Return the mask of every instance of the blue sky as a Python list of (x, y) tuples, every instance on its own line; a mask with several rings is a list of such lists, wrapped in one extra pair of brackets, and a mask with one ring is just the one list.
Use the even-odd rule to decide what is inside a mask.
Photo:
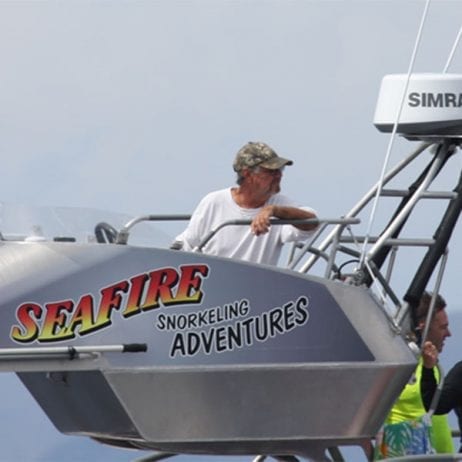
[[(231, 165), (235, 152), (249, 140), (265, 140), (281, 154), (294, 160), (295, 164), (285, 172), (284, 193), (317, 210), (320, 216), (335, 217), (346, 213), (379, 177), (389, 137), (377, 131), (372, 123), (380, 82), (385, 74), (407, 72), (425, 2), (421, 0), (356, 1), (302, 0), (79, 0), (0, 0), (0, 151), (3, 175), (0, 185), (0, 202), (38, 207), (68, 207), (91, 208), (133, 215), (153, 213), (190, 213), (204, 193), (234, 183)], [(58, 434), (12, 375), (0, 376), (1, 406), (10, 423), (2, 438), (1, 462), (16, 454), (16, 460), (55, 462), (84, 460), (75, 452), (84, 447), (91, 452), (96, 444)], [(414, 72), (442, 72), (460, 26), (462, 0), (431, 2), (415, 64)], [(460, 301), (460, 238), (456, 233), (442, 291), (455, 309), (461, 308)], [(132, 452), (105, 450), (98, 460), (131, 460)], [(397, 140), (392, 158), (393, 163), (414, 147), (408, 141)], [(448, 72), (462, 73), (462, 48), (458, 48)], [(428, 225), (428, 214), (416, 222), (416, 227)], [(454, 184), (448, 174), (449, 188)]]

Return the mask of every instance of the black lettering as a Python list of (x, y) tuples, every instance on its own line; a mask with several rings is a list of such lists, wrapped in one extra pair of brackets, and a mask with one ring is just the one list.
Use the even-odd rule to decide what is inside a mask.
[(182, 315), (180, 315), (176, 318), (177, 324), (177, 329), (183, 330), (184, 329), (185, 329), (188, 323), (187, 322), (186, 316)]
[(157, 329), (162, 330), (163, 330), (166, 328), (165, 323), (165, 315), (161, 314), (159, 314), (157, 318), (157, 326), (156, 324)]
[(167, 316), (167, 325), (166, 329), (169, 330), (176, 330), (176, 328), (175, 317), (171, 316)]
[(238, 304), (238, 302), (233, 303), (235, 304), (227, 305), (228, 310), (228, 318), (231, 319), (235, 318), (239, 316), (239, 308), (240, 304)]
[(249, 310), (249, 301), (246, 299), (244, 299), (240, 301), (239, 306), (239, 312), (240, 316), (245, 316), (248, 314)]
[(235, 348), (241, 348), (243, 345), (242, 340), (242, 336), (241, 323), (238, 322), (234, 328), (232, 327), (234, 326), (228, 326), (228, 350), (231, 350)]
[(196, 323), (197, 315), (197, 313), (189, 313), (188, 318), (188, 328), (194, 328), (198, 327)]
[(268, 329), (268, 314), (264, 312), (261, 318), (256, 318), (255, 327), (255, 335), (257, 340), (261, 342), (265, 341), (268, 337), (269, 334)]
[(173, 359), (178, 352), (181, 356), (186, 356), (186, 352), (184, 343), (184, 339), (182, 333), (177, 333), (174, 338), (174, 339), (172, 343), (172, 347), (170, 353), (170, 357)]
[(211, 309), (208, 313), (208, 322), (209, 324), (213, 324), (216, 323), (216, 309), (212, 310)]
[(221, 328), (216, 329), (215, 333), (216, 335), (216, 350), (217, 352), (221, 352), (226, 350), (226, 341), (227, 337), (226, 335), (226, 331), (224, 327), (219, 327)]
[(189, 332), (185, 335), (187, 335), (188, 341), (188, 347), (187, 354), (191, 356), (195, 354), (199, 350), (200, 346), (200, 339), (199, 335), (193, 332)]
[(227, 308), (226, 304), (224, 307), (217, 307), (216, 314), (216, 323), (220, 323), (226, 320), (226, 306)]
[(276, 331), (281, 334), (285, 332), (281, 324), (281, 320), (283, 317), (283, 313), (281, 309), (279, 308), (275, 308), (274, 310), (270, 311), (270, 336), (273, 337), (276, 335)]
[(295, 314), (293, 308), (294, 308), (294, 304), (293, 302), (289, 302), (283, 306), (284, 314), (284, 327), (286, 331), (289, 331), (293, 329), (296, 325), (294, 321)]
[(199, 327), (209, 324), (207, 322), (207, 311), (202, 311), (200, 312), (199, 313), (199, 318), (198, 323)]
[(301, 325), (305, 324), (309, 317), (309, 314), (307, 309), (309, 302), (308, 298), (304, 296), (300, 296), (295, 305), (296, 312), (300, 315), (296, 319), (296, 324)]
[(251, 326), (254, 322), (254, 318), (250, 318), (245, 320), (242, 322), (243, 329), (244, 327), (245, 339), (246, 345), (250, 346), (252, 343)]
[(206, 354), (210, 354), (210, 353), (212, 349), (212, 345), (215, 329), (211, 328), (209, 332), (200, 332), (201, 339), (203, 343), (204, 347), (204, 350)]

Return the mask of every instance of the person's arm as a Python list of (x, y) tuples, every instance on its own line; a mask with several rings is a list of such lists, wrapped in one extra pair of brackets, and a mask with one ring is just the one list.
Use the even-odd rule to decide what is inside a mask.
[(439, 401), (438, 408), (439, 413), (446, 413), (455, 408), (462, 406), (462, 361), (460, 361), (454, 365), (445, 376), (443, 387)]
[[(454, 408), (462, 405), (462, 361), (457, 363), (446, 375), (436, 408), (434, 409), (435, 414), (445, 414), (449, 412)], [(438, 354), (435, 347), (429, 342), (425, 342), (422, 354), (423, 363), (420, 386), (422, 401), (426, 410), (429, 410), (435, 393), (437, 388), (437, 382), (434, 373), (434, 365), (436, 365)]]
[(422, 400), (426, 411), (428, 411), (430, 407), (437, 388), (437, 382), (434, 373), (434, 368), (437, 364), (438, 358), (438, 351), (432, 342), (426, 341), (423, 346), (422, 351), (422, 362), (423, 362), (421, 374), (420, 389)]
[[(433, 368), (428, 368), (424, 366), (422, 368), (420, 386), (422, 401), (427, 412), (429, 410), (435, 393), (437, 388), (437, 382), (435, 377)], [(444, 413), (446, 412), (438, 412), (435, 410), (435, 414)]]
[[(317, 218), (316, 214), (310, 211), (295, 207), (279, 205), (267, 205), (261, 210), (253, 220), (251, 226), (252, 232), (256, 235), (265, 234), (269, 230), (271, 218), (288, 219), (315, 219)], [(317, 228), (319, 224), (295, 224), (292, 225), (304, 231), (311, 231)]]

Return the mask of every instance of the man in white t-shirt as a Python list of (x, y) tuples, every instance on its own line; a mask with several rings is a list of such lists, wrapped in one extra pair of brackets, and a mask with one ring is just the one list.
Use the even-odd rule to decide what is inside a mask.
[(311, 236), (318, 225), (312, 224), (278, 225), (270, 226), (270, 218), (289, 219), (316, 219), (316, 214), (313, 209), (297, 207), (294, 202), (280, 193), (280, 184), (284, 167), (293, 164), (292, 161), (278, 156), (274, 150), (263, 142), (249, 142), (239, 150), (232, 166), (237, 174), (237, 186), (209, 193), (200, 202), (193, 214), (187, 228), (176, 239), (172, 247), (189, 251), (194, 250), (210, 232), (226, 221), (235, 220), (251, 220), (251, 226), (235, 225), (223, 227), (202, 249), (203, 253), (255, 262), (276, 265), (284, 243), (305, 240)]

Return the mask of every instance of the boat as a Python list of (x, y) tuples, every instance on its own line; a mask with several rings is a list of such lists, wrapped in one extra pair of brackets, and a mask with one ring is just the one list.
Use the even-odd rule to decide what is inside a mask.
[[(353, 208), (341, 218), (317, 218), (318, 229), (310, 241), (295, 244), (287, 256), (287, 265), (275, 267), (207, 255), (202, 249), (224, 226), (248, 226), (249, 222), (227, 222), (211, 232), (193, 252), (130, 243), (134, 230), (143, 223), (188, 219), (187, 215), (144, 215), (131, 220), (118, 229), (106, 221), (95, 223), (95, 236), (85, 241), (61, 235), (45, 240), (36, 227), (34, 237), (0, 235), (0, 371), (14, 371), (56, 427), (63, 434), (84, 436), (118, 447), (156, 451), (148, 460), (157, 460), (176, 454), (248, 455), (260, 458), (339, 460), (338, 449), (345, 446), (367, 447), (416, 367), (419, 350), (412, 335), (413, 311), (430, 282), (439, 290), (449, 252), (449, 243), (462, 208), (462, 181), (441, 192), (431, 188), (441, 171), (452, 168), (462, 142), (462, 74), (402, 74), (383, 77), (374, 122), (379, 131), (403, 135), (415, 149), (387, 172)], [(436, 229), (426, 229), (427, 236), (403, 236), (408, 221), (420, 203), (430, 200), (445, 204)], [(365, 209), (386, 196), (399, 200), (388, 221), (378, 234), (357, 235), (354, 227), (364, 219)], [(423, 253), (403, 296), (394, 289), (393, 277), (410, 247)], [(425, 156), (429, 161), (415, 179), (400, 188), (385, 188), (392, 181), (408, 181), (408, 167)], [(289, 223), (284, 220), (272, 220), (272, 227)]]

